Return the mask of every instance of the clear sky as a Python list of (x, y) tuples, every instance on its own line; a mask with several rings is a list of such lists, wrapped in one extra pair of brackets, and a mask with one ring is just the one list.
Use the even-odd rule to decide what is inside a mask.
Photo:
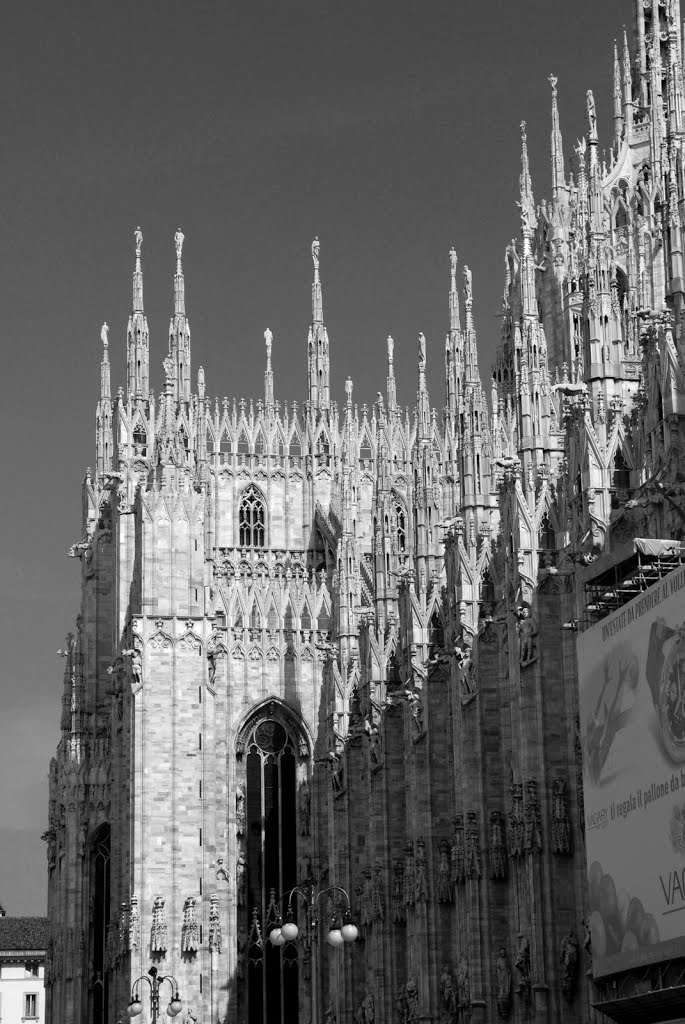
[(486, 0), (225, 2), (164, 0), (46, 3), (11, 0), (4, 6), (0, 84), (3, 102), (1, 276), (3, 334), (0, 414), (6, 444), (1, 516), (0, 901), (11, 914), (40, 914), (45, 908), (45, 853), (39, 835), (47, 826), (47, 770), (59, 730), (62, 662), (56, 655), (78, 611), (80, 562), (67, 558), (67, 546), (80, 539), (80, 480), (95, 454), (94, 417), (99, 387), (100, 325), (109, 322), (113, 389), (123, 382), (126, 319), (129, 313), (134, 227), (144, 232), (145, 305), (151, 332), (151, 385), (159, 391), (172, 299), (175, 229), (183, 229), (187, 305), (192, 331), (193, 376), (204, 365), (209, 396), (259, 396), (263, 390), (264, 328), (272, 329), (276, 398), (301, 401), (306, 397), (306, 341), (311, 299), (311, 238), (320, 236), (324, 310), (331, 342), (332, 396), (340, 402), (348, 373), (356, 381), (354, 400), (371, 402), (385, 383), (385, 337), (393, 333), (400, 403), (414, 404), (418, 332), (426, 333), (432, 405), (443, 407), (442, 354), (446, 327), (450, 245), (471, 268), (483, 381), (487, 386), (499, 332), (504, 246), (518, 231), (519, 121), (526, 119), (536, 198), (549, 195), (550, 72), (556, 73), (568, 168), (574, 142), (584, 131), (585, 89), (596, 93), (601, 144), (611, 145), (612, 39), (632, 24), (633, 0)]

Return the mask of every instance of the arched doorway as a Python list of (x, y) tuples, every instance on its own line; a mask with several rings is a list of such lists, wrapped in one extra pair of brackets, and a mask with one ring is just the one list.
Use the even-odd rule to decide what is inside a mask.
[(277, 899), (296, 885), (310, 856), (309, 787), (311, 745), (302, 724), (292, 711), (279, 701), (272, 700), (252, 712), (238, 735), (236, 776), (238, 809), (237, 821), (238, 899), (238, 932), (246, 936), (240, 1018), (251, 1024), (299, 1024), (300, 974), (308, 968), (308, 951), (293, 943), (277, 948), (268, 941), (268, 935), (282, 908)]

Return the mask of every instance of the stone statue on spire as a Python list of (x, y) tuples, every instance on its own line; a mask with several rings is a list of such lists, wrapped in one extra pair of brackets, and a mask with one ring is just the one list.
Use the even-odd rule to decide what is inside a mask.
[(388, 361), (392, 364), (394, 357), (394, 340), (391, 335), (388, 335), (387, 340), (387, 347)]
[(267, 328), (264, 332), (264, 338), (268, 357), (271, 357), (271, 352), (273, 336), (271, 330)]
[(348, 403), (351, 403), (353, 390), (353, 383), (352, 378), (348, 377), (345, 383), (345, 390), (347, 398)]
[(101, 340), (104, 348), (107, 349), (108, 347), (108, 334), (109, 328), (106, 322), (102, 324), (101, 331)]
[(423, 332), (421, 332), (418, 337), (419, 349), (419, 361), (425, 365), (426, 361), (426, 341), (425, 336)]
[(182, 231), (178, 229), (175, 234), (174, 238), (176, 253), (177, 263), (180, 268), (182, 255), (182, 251), (184, 240), (184, 235)]
[(596, 111), (595, 102), (592, 90), (587, 90), (586, 96), (587, 118), (590, 142), (597, 139), (596, 118)]
[(318, 237), (315, 237), (312, 242), (311, 249), (313, 263), (315, 271), (319, 271), (319, 259), (320, 245)]
[(557, 89), (558, 77), (553, 74), (549, 74), (548, 80), (551, 86), (553, 98), (557, 98)]
[(463, 271), (464, 283), (464, 295), (465, 303), (469, 304), (472, 303), (472, 273), (470, 269), (467, 265), (464, 265)]
[(139, 256), (140, 255), (143, 239), (143, 234), (139, 225), (135, 230), (134, 234), (136, 250), (136, 255)]

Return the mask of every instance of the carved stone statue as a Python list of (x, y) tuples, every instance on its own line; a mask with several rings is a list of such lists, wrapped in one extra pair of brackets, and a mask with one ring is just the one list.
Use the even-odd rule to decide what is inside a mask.
[(210, 951), (221, 952), (222, 939), (222, 935), (219, 912), (218, 896), (215, 894), (211, 894), (210, 899), (209, 930), (208, 943)]
[(184, 1017), (183, 1024), (196, 1024), (198, 1019), (193, 1010), (189, 1005), (186, 1016)]
[(267, 354), (269, 356), (271, 355), (271, 351), (272, 345), (273, 335), (270, 329), (267, 328), (264, 333), (264, 338), (266, 346)]
[(470, 1011), (471, 1000), (469, 970), (468, 963), (465, 955), (462, 951), (460, 955), (457, 970), (457, 981), (458, 1003), (459, 1008), (462, 1014), (468, 1014)]
[(106, 322), (102, 324), (101, 331), (101, 340), (104, 348), (107, 349), (108, 347), (108, 336), (109, 328)]
[(312, 242), (311, 247), (312, 258), (315, 271), (319, 269), (319, 265), (320, 243), (317, 236)]
[(560, 945), (561, 981), (562, 994), (569, 1004), (573, 1001), (576, 989), (579, 954), (579, 943), (570, 929), (563, 938)]
[(587, 119), (589, 136), (590, 140), (596, 137), (597, 132), (596, 125), (596, 111), (595, 102), (592, 90), (587, 90), (586, 97)]
[(394, 357), (394, 340), (391, 335), (388, 335), (387, 340), (387, 349), (388, 361), (392, 364)]
[(531, 972), (530, 945), (528, 940), (523, 933), (519, 933), (519, 945), (515, 960), (515, 966), (519, 976), (519, 983), (517, 991), (524, 1004), (530, 1005), (532, 993)]
[(456, 1017), (458, 1005), (458, 994), (456, 985), (451, 971), (448, 965), (444, 964), (440, 977), (440, 1024), (453, 1024)]
[(419, 1021), (419, 999), (418, 986), (416, 977), (412, 975), (408, 980), (405, 986), (408, 1013), (407, 1020), (407, 1024), (412, 1024)]
[(531, 615), (529, 607), (523, 606), (518, 610), (519, 623), (517, 629), (519, 637), (519, 660), (522, 668), (536, 660), (537, 654), (536, 638), (538, 633), (538, 628), (535, 618)]
[(156, 953), (166, 952), (167, 946), (167, 927), (165, 915), (165, 898), (159, 895), (154, 898), (153, 909), (150, 948), (151, 952)]
[(246, 899), (246, 877), (247, 867), (245, 855), (241, 852), (238, 856), (236, 864), (236, 882), (237, 900), (238, 906), (244, 906)]
[(463, 268), (464, 288), (464, 299), (466, 304), (471, 304), (473, 299), (472, 292), (472, 273), (470, 269), (466, 264)]
[(508, 1019), (511, 1013), (512, 995), (512, 980), (510, 967), (505, 948), (501, 947), (499, 950), (496, 962), (497, 989), (496, 1000), (498, 1015), (503, 1019)]
[(454, 277), (456, 273), (457, 265), (457, 255), (456, 251), (453, 246), (449, 252), (450, 268), (452, 277)]
[(427, 866), (425, 852), (425, 844), (423, 840), (419, 839), (416, 844), (415, 873), (415, 903), (427, 902), (429, 892), (428, 887)]
[(450, 903), (453, 899), (453, 895), (449, 857), (450, 848), (447, 840), (442, 840), (439, 845), (439, 861), (436, 888), (436, 894), (439, 903)]
[(134, 234), (136, 253), (139, 253), (142, 246), (143, 240), (143, 234), (139, 226), (135, 230)]
[(245, 801), (245, 794), (242, 786), (239, 782), (236, 787), (236, 832), (238, 836), (242, 836), (245, 831), (246, 820)]
[(373, 995), (367, 991), (363, 999), (357, 1012), (356, 1018), (360, 1024), (374, 1024), (375, 1020), (375, 1007)]
[(337, 1020), (336, 1012), (332, 1002), (328, 1006), (325, 1012), (324, 1017), (324, 1024), (336, 1024)]
[(570, 839), (571, 834), (566, 795), (566, 784), (563, 778), (557, 776), (553, 783), (553, 811), (552, 834), (552, 852), (559, 855), (568, 855), (571, 851)]
[(405, 857), (402, 895), (404, 906), (412, 906), (415, 901), (415, 874), (414, 847), (412, 842), (408, 842), (405, 847)]
[(181, 262), (180, 261), (182, 256), (182, 251), (184, 239), (184, 235), (179, 228), (175, 234), (174, 239), (177, 261)]
[(504, 829), (504, 819), (501, 811), (493, 810), (490, 814), (489, 858), (490, 878), (495, 879), (502, 879), (506, 877), (507, 871)]
[(426, 364), (426, 340), (425, 336), (423, 332), (421, 332), (418, 337), (419, 349), (419, 359), (421, 363)]

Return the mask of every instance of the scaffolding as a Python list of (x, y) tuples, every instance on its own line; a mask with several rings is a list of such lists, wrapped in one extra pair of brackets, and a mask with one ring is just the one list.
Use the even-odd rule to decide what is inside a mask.
[(678, 541), (635, 538), (632, 555), (602, 572), (585, 583), (585, 607), (580, 629), (587, 629), (614, 612), (660, 580), (664, 576), (685, 563), (685, 543)]

